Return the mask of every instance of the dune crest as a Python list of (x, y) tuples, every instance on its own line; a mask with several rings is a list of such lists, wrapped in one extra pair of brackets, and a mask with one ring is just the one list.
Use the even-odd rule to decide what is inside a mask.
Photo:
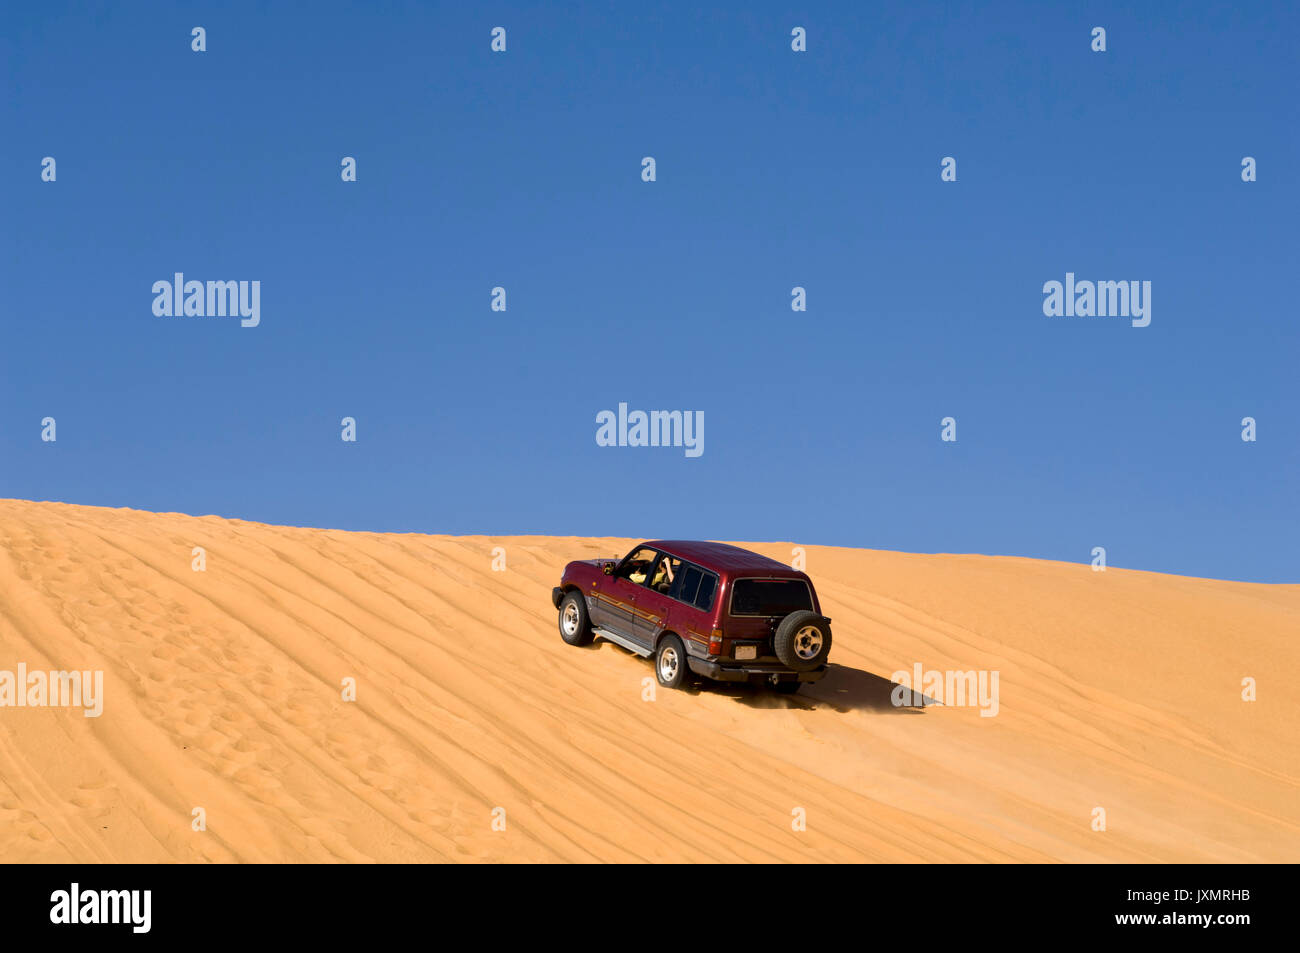
[[(9, 862), (554, 861), (1295, 861), (1300, 858), (1300, 586), (1236, 583), (1014, 558), (922, 555), (806, 546), (806, 564), (834, 626), (833, 672), (794, 698), (714, 685), (642, 699), (651, 665), (608, 643), (577, 650), (561, 643), (548, 595), (566, 560), (624, 553), (635, 540), (355, 533), (52, 503), (0, 500), (0, 669), (103, 671), (102, 715), (62, 707), (0, 707), (0, 857)], [(1000, 692), (996, 718), (969, 707), (894, 708), (890, 676), (919, 664), (928, 670), (998, 671)], [(791, 544), (741, 544), (788, 563)], [(1258, 700), (1242, 701), (1242, 678), (1258, 680)], [(493, 547), (504, 547), (506, 570), (493, 571)], [(205, 549), (206, 570), (193, 571), (194, 546)], [(192, 830), (193, 809), (203, 809), (207, 830)], [(1106, 830), (1092, 830), (1095, 808), (1105, 809)], [(356, 702), (341, 697), (347, 678), (356, 680)], [(505, 830), (493, 830), (494, 809), (504, 808)], [(791, 829), (800, 808), (808, 829)]]

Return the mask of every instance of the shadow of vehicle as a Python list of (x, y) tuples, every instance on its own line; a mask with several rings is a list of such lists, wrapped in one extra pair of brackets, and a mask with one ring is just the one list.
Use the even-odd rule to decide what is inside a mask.
[[(733, 698), (739, 703), (757, 709), (789, 709), (814, 710), (824, 705), (842, 713), (853, 711), (871, 711), (880, 713), (921, 714), (925, 707), (940, 705), (939, 701), (916, 692), (911, 695), (907, 687), (870, 672), (831, 662), (823, 680), (803, 686), (798, 693), (791, 695), (780, 694), (768, 686), (744, 683), (719, 682), (692, 676), (679, 689), (693, 695), (707, 693)], [(594, 650), (606, 644), (634, 659), (638, 656), (598, 636), (588, 648)], [(639, 659), (648, 666), (653, 677), (653, 659)], [(895, 690), (900, 690), (898, 696), (902, 704), (894, 704)]]
[[(921, 714), (925, 706), (938, 704), (937, 700), (917, 694), (910, 701), (907, 688), (884, 677), (849, 666), (830, 663), (827, 674), (821, 681), (804, 686), (796, 695), (780, 695), (767, 686), (716, 682), (698, 678), (686, 689), (695, 693), (708, 692), (734, 698), (739, 703), (758, 709), (790, 709), (814, 710), (820, 707), (830, 707), (839, 712), (862, 711), (896, 714)], [(901, 689), (898, 696), (904, 703), (897, 706), (894, 701), (895, 689)]]

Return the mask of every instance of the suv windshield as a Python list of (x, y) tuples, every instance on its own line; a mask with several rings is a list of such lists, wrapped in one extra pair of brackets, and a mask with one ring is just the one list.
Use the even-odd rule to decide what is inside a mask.
[(813, 609), (809, 586), (801, 579), (739, 579), (734, 582), (731, 605), (731, 615), (778, 616), (783, 617), (798, 610)]

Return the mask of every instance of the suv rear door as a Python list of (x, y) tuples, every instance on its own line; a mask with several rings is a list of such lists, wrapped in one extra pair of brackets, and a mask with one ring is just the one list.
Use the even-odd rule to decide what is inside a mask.
[(665, 626), (674, 603), (668, 594), (680, 576), (682, 562), (680, 558), (659, 552), (653, 568), (643, 583), (643, 592), (639, 595), (633, 612), (632, 623), (637, 640), (652, 646), (655, 636)]
[(733, 579), (729, 588), (723, 626), (726, 638), (732, 642), (755, 642), (757, 659), (775, 660), (773, 639), (777, 625), (787, 614), (800, 609), (814, 609), (811, 587), (800, 578), (751, 576)]
[(670, 556), (677, 564), (672, 582), (665, 595), (656, 594), (664, 608), (664, 617), (659, 625), (676, 633), (686, 642), (693, 641), (706, 647), (710, 636), (714, 605), (718, 587), (718, 575), (695, 564)]

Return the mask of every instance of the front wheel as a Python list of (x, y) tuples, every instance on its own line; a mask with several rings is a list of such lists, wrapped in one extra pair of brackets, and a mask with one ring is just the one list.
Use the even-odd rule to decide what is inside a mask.
[(680, 688), (685, 680), (688, 669), (684, 647), (679, 638), (674, 635), (668, 635), (661, 640), (655, 655), (655, 666), (658, 683), (663, 686), (674, 689)]
[(568, 645), (583, 646), (592, 643), (593, 637), (590, 627), (585, 601), (579, 592), (569, 592), (561, 601), (558, 620), (561, 637)]

